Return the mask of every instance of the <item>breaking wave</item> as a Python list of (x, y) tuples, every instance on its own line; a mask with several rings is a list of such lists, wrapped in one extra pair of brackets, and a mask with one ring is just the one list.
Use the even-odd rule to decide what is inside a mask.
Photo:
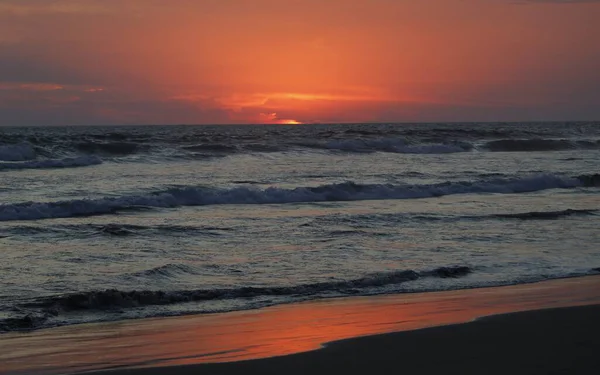
[(340, 151), (362, 153), (383, 152), (412, 154), (442, 154), (464, 152), (470, 151), (474, 148), (470, 143), (464, 142), (459, 142), (443, 144), (431, 144), (427, 143), (419, 144), (408, 144), (404, 139), (385, 138), (383, 139), (362, 139), (336, 140), (328, 142), (324, 144), (318, 143), (298, 143), (299, 146), (314, 148), (320, 148), (328, 150), (336, 150)]
[(600, 149), (600, 140), (589, 141), (574, 141), (562, 139), (503, 139), (488, 142), (482, 147), (485, 149), (496, 152), (517, 152), (540, 151), (560, 151), (578, 149)]
[[(16, 309), (28, 313), (23, 316), (0, 319), (0, 332), (25, 331), (65, 324), (63, 321), (57, 322), (52, 319), (64, 313), (122, 312), (126, 309), (171, 305), (194, 302), (225, 301), (239, 299), (258, 299), (260, 307), (274, 303), (270, 300), (280, 300), (276, 303), (283, 303), (295, 300), (363, 294), (378, 294), (386, 291), (378, 288), (399, 284), (423, 278), (458, 278), (466, 276), (473, 270), (466, 266), (451, 266), (420, 272), (408, 270), (378, 273), (355, 279), (312, 283), (288, 286), (262, 287), (247, 287), (169, 291), (125, 291), (110, 289), (44, 297), (32, 301), (19, 304)], [(129, 276), (158, 278), (175, 276), (179, 274), (198, 273), (194, 269), (188, 266), (176, 264), (169, 264), (137, 273)], [(147, 316), (163, 315), (159, 312), (150, 312)], [(232, 309), (245, 308), (241, 306)]]
[[(471, 273), (471, 269), (466, 266), (458, 266), (454, 267), (443, 267), (421, 273), (411, 270), (406, 270), (375, 274), (351, 280), (313, 283), (292, 286), (270, 287), (250, 287), (215, 289), (204, 289), (166, 292), (162, 291), (120, 291), (115, 289), (100, 291), (94, 291), (50, 297), (24, 306), (51, 309), (60, 311), (99, 310), (156, 305), (165, 305), (198, 301), (206, 301), (218, 299), (225, 299), (248, 298), (266, 296), (313, 296), (324, 293), (331, 292), (346, 294), (357, 294), (362, 289), (398, 284), (426, 277), (449, 278), (463, 277)], [(173, 265), (168, 265), (148, 271), (154, 274), (168, 272), (173, 272)], [(180, 271), (187, 272), (190, 270), (177, 268)]]
[(18, 144), (0, 145), (0, 161), (20, 161), (31, 160), (36, 158), (36, 153), (34, 149), (29, 143), (25, 143)]
[[(121, 320), (126, 309), (132, 309), (156, 306), (165, 306), (197, 302), (228, 301), (243, 299), (249, 303), (254, 299), (259, 303), (235, 307), (231, 303), (229, 309), (219, 310), (223, 312), (241, 309), (262, 307), (275, 304), (317, 298), (380, 294), (385, 293), (409, 293), (417, 291), (410, 288), (398, 290), (392, 286), (421, 279), (454, 279), (466, 277), (475, 271), (469, 266), (448, 266), (425, 271), (403, 270), (372, 274), (356, 279), (311, 283), (288, 286), (262, 287), (247, 287), (169, 291), (134, 290), (126, 291), (115, 289), (98, 290), (43, 297), (18, 304), (15, 308), (20, 311), (27, 312), (25, 316), (0, 319), (0, 332), (25, 331), (74, 323), (52, 319), (63, 314), (92, 314), (98, 312), (104, 314), (102, 321), (107, 320), (108, 314), (117, 313), (115, 317)], [(178, 274), (198, 274), (196, 270), (188, 266), (175, 264), (166, 265), (132, 274), (139, 277), (172, 277)], [(600, 268), (591, 268), (586, 272), (572, 273), (565, 275), (543, 276), (539, 278), (528, 278), (503, 282), (493, 285), (507, 285), (533, 282), (552, 278), (580, 276), (600, 273)], [(150, 310), (141, 317), (164, 316), (163, 310)], [(200, 308), (197, 313), (215, 312)], [(186, 312), (194, 313), (194, 308)]]
[(80, 157), (68, 158), (53, 160), (55, 159), (39, 160), (34, 160), (19, 162), (0, 162), (0, 171), (5, 170), (37, 169), (62, 168), (82, 167), (102, 164), (102, 160), (95, 156), (82, 156)]
[[(261, 132), (240, 130), (227, 136), (215, 131), (204, 131), (200, 128), (189, 128), (190, 134), (180, 134), (131, 128), (129, 132), (103, 134), (85, 133), (55, 135), (50, 132), (33, 136), (25, 134), (0, 136), (0, 161), (27, 161), (39, 158), (60, 159), (67, 157), (99, 156), (106, 160), (137, 155), (151, 155), (161, 157), (189, 159), (193, 160), (243, 154), (317, 150), (321, 152), (370, 153), (378, 152), (406, 154), (444, 154), (476, 151), (509, 152), (581, 150), (600, 150), (600, 140), (592, 138), (586, 140), (546, 138), (556, 134), (537, 134), (513, 129), (508, 133), (492, 130), (485, 132), (475, 129), (422, 129), (397, 126), (356, 129), (336, 128), (329, 125), (330, 131), (323, 131), (318, 128), (301, 127), (298, 133), (288, 130), (289, 134), (262, 127)], [(514, 130), (517, 138), (508, 138)], [(483, 135), (493, 138), (479, 139)]]
[(74, 145), (77, 150), (85, 153), (113, 155), (118, 156), (122, 156), (134, 154), (142, 150), (148, 149), (143, 144), (130, 142), (82, 142)]
[(316, 187), (300, 187), (289, 189), (274, 187), (259, 189), (248, 186), (240, 186), (228, 189), (205, 187), (192, 187), (174, 188), (144, 195), (136, 195), (95, 199), (83, 199), (52, 202), (30, 202), (0, 205), (0, 221), (46, 219), (109, 214), (124, 210), (131, 210), (153, 208), (166, 208), (186, 206), (234, 204), (273, 204), (395, 199), (415, 199), (458, 194), (481, 193), (522, 193), (559, 188), (591, 187), (600, 186), (600, 174), (569, 178), (550, 175), (544, 175), (521, 178), (452, 182), (419, 185), (361, 184), (350, 182), (324, 185)]

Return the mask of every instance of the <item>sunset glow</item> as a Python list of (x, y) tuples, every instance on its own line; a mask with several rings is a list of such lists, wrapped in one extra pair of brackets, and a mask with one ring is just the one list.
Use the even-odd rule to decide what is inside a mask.
[[(592, 119), (600, 116), (600, 79), (596, 72), (600, 62), (600, 30), (596, 19), (600, 18), (600, 1), (522, 1), (438, 0), (424, 1), (350, 0), (314, 1), (236, 0), (226, 1), (65, 0), (59, 3), (34, 0), (0, 0), (0, 124), (125, 123), (254, 123), (269, 119), (263, 114), (278, 113), (275, 123), (350, 122), (531, 120)], [(39, 104), (65, 102), (69, 103), (49, 107)]]
[(289, 119), (285, 120), (279, 120), (278, 123), (281, 124), (290, 125), (294, 125), (303, 124), (300, 122), (295, 120)]

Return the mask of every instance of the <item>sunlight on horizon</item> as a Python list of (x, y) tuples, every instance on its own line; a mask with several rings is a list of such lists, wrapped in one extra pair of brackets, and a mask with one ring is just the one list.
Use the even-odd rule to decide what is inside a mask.
[[(189, 1), (178, 2), (134, 0), (124, 1), (76, 0), (60, 5), (17, 0), (0, 0), (0, 107), (0, 124), (125, 124), (312, 123), (476, 121), (595, 120), (600, 113), (597, 104), (600, 99), (600, 80), (596, 72), (600, 62), (599, 35), (600, 1), (527, 1), (519, 6), (508, 0), (487, 1), (471, 0), (393, 1), (385, 0), (275, 1), (271, 0)], [(262, 115), (277, 112), (277, 120)]]

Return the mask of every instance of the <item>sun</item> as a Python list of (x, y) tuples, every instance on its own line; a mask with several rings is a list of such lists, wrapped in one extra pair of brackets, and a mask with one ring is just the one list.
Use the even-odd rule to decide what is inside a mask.
[(303, 123), (301, 122), (296, 120), (290, 119), (286, 119), (282, 120), (278, 120), (279, 125), (280, 124), (289, 125), (298, 125)]
[(281, 119), (279, 118), (277, 113), (275, 112), (270, 112), (268, 113), (260, 113), (259, 115), (259, 119), (260, 123), (271, 124), (291, 125), (295, 125), (302, 124), (302, 122), (292, 119)]

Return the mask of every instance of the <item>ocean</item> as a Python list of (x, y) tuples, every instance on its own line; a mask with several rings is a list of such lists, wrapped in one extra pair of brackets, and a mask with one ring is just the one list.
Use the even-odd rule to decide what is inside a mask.
[(0, 128), (0, 333), (90, 322), (109, 321), (148, 317), (223, 312), (323, 298), (437, 291), (514, 284), (600, 273), (600, 123), (395, 124), (66, 127)]

